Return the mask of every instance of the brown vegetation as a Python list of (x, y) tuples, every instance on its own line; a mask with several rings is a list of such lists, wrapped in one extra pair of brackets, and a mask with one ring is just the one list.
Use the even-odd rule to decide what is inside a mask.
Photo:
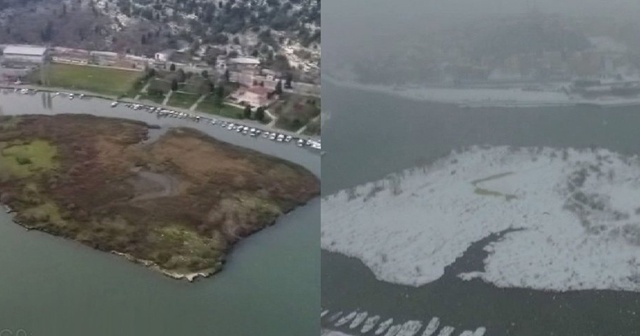
[[(151, 261), (168, 274), (182, 275), (200, 272), (213, 273), (221, 268), (225, 254), (235, 241), (273, 223), (277, 217), (319, 194), (319, 182), (315, 176), (300, 166), (256, 152), (218, 141), (192, 129), (172, 129), (152, 144), (141, 144), (147, 135), (148, 125), (139, 122), (82, 115), (58, 115), (54, 116), (24, 116), (17, 120), (0, 117), (0, 125), (7, 126), (0, 137), (0, 169), (4, 151), (18, 144), (28, 144), (36, 140), (44, 141), (56, 147), (55, 165), (50, 169), (35, 170), (26, 177), (0, 177), (0, 199), (16, 213), (16, 221), (25, 226), (76, 240), (100, 250), (124, 253), (137, 259)], [(26, 151), (21, 160), (40, 162)]]

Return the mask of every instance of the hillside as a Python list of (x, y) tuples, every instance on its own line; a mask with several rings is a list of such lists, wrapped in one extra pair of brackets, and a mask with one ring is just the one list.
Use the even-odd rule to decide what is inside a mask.
[(6, 43), (46, 44), (97, 50), (108, 50), (150, 56), (162, 49), (181, 49), (211, 59), (222, 53), (235, 53), (260, 57), (268, 61), (287, 50), (298, 57), (306, 58), (319, 57), (320, 47), (320, 0), (229, 0), (221, 1), (199, 0), (9, 0), (0, 2), (0, 39)]

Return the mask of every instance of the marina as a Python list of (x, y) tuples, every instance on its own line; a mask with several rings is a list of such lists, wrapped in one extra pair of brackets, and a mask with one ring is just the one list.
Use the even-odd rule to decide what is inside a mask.
[[(113, 101), (110, 105), (112, 109), (122, 104), (132, 110), (151, 114), (155, 114), (160, 118), (169, 118), (184, 119), (196, 123), (205, 123), (213, 127), (217, 126), (228, 131), (236, 132), (244, 135), (256, 138), (261, 137), (276, 142), (285, 144), (294, 143), (299, 147), (308, 149), (322, 155), (321, 139), (307, 139), (290, 135), (283, 133), (248, 126), (240, 122), (233, 122), (206, 116), (202, 116), (198, 114), (179, 111), (166, 108), (142, 104), (117, 101)], [(16, 88), (12, 89), (4, 88), (3, 94), (16, 93), (27, 95), (34, 95), (40, 92), (50, 92), (24, 88), (22, 89)], [(78, 95), (73, 93), (59, 92), (55, 92), (53, 97), (66, 97), (72, 101), (76, 96), (80, 99), (90, 99), (83, 94)]]
[[(386, 336), (453, 336), (456, 329), (451, 326), (441, 326), (441, 321), (439, 317), (433, 317), (427, 322), (416, 319), (398, 323), (398, 319), (390, 318), (385, 319), (377, 315), (367, 318), (368, 312), (354, 311), (344, 316), (342, 311), (334, 314), (330, 314), (329, 310), (323, 310), (321, 319), (325, 316), (330, 316), (323, 323), (323, 325), (332, 324), (332, 327), (325, 327), (324, 330), (337, 333), (345, 332), (345, 335), (357, 336), (364, 335), (375, 329), (372, 334)], [(482, 326), (475, 329), (466, 329), (454, 334), (457, 336), (484, 336), (486, 332), (486, 328)], [(362, 328), (358, 331), (356, 328), (362, 324)], [(347, 324), (350, 320), (352, 324)]]

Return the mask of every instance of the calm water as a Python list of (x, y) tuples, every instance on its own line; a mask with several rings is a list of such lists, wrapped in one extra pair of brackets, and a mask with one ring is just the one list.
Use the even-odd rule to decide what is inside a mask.
[[(323, 129), (324, 149), (329, 153), (323, 157), (323, 194), (330, 194), (340, 189), (380, 178), (389, 173), (424, 162), (431, 162), (453, 150), (472, 145), (492, 145), (578, 147), (598, 146), (628, 154), (640, 154), (640, 107), (606, 108), (589, 107), (512, 109), (503, 108), (464, 109), (449, 105), (406, 100), (386, 95), (333, 86), (325, 82), (323, 86), (324, 107), (332, 112)], [(575, 336), (596, 335), (640, 335), (640, 293), (605, 291), (576, 291), (563, 294), (519, 289), (500, 289), (480, 281), (466, 282), (447, 276), (433, 283), (417, 288), (388, 284), (376, 280), (371, 272), (358, 260), (322, 251), (322, 306), (333, 312), (359, 309), (387, 317), (394, 317), (399, 323), (413, 318), (427, 322), (433, 316), (441, 317), (442, 323), (456, 327), (456, 335), (462, 330), (486, 326), (490, 335), (538, 336), (543, 335)], [(474, 245), (461, 262), (477, 260), (479, 247)]]
[[(281, 335), (317, 335), (319, 327), (318, 314), (320, 282), (319, 223), (320, 200), (315, 201), (283, 217), (273, 226), (244, 240), (232, 251), (225, 269), (214, 277), (193, 283), (173, 280), (117, 257), (85, 247), (77, 243), (36, 232), (28, 232), (13, 223), (7, 214), (0, 214), (0, 330), (26, 330), (29, 336), (65, 335), (69, 336), (212, 335), (228, 336)], [(26, 96), (0, 94), (0, 107), (3, 114), (37, 113), (42, 114), (63, 113), (86, 113), (133, 118), (166, 126), (187, 125), (204, 130), (222, 140), (255, 149), (299, 163), (319, 175), (320, 157), (292, 145), (285, 145), (239, 135), (216, 127), (174, 119), (156, 119), (155, 115), (119, 107), (111, 109), (108, 101), (53, 98), (45, 94)]]

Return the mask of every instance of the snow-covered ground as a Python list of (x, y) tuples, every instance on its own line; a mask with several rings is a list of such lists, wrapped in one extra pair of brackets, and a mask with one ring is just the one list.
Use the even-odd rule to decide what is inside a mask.
[(436, 280), (444, 274), (444, 269), (462, 255), (473, 242), (507, 229), (523, 229), (506, 234), (502, 239), (487, 246), (488, 253), (484, 271), (457, 275), (463, 279), (479, 278), (501, 287), (523, 287), (559, 291), (583, 289), (614, 289), (640, 291), (640, 158), (620, 155), (604, 149), (584, 150), (539, 148), (475, 147), (461, 153), (453, 153), (429, 166), (411, 169), (378, 181), (341, 192), (323, 199), (321, 248), (361, 259), (380, 280), (414, 286), (419, 286)]
[(323, 72), (323, 79), (331, 82), (337, 85), (371, 91), (391, 94), (408, 99), (456, 104), (471, 107), (529, 107), (552, 106), (570, 106), (578, 104), (590, 104), (604, 106), (617, 106), (640, 105), (640, 97), (621, 98), (611, 97), (603, 97), (595, 99), (588, 99), (577, 96), (571, 96), (559, 91), (529, 91), (518, 88), (508, 89), (497, 89), (477, 88), (469, 89), (416, 87), (395, 87), (383, 85), (363, 84), (347, 78), (338, 78)]

